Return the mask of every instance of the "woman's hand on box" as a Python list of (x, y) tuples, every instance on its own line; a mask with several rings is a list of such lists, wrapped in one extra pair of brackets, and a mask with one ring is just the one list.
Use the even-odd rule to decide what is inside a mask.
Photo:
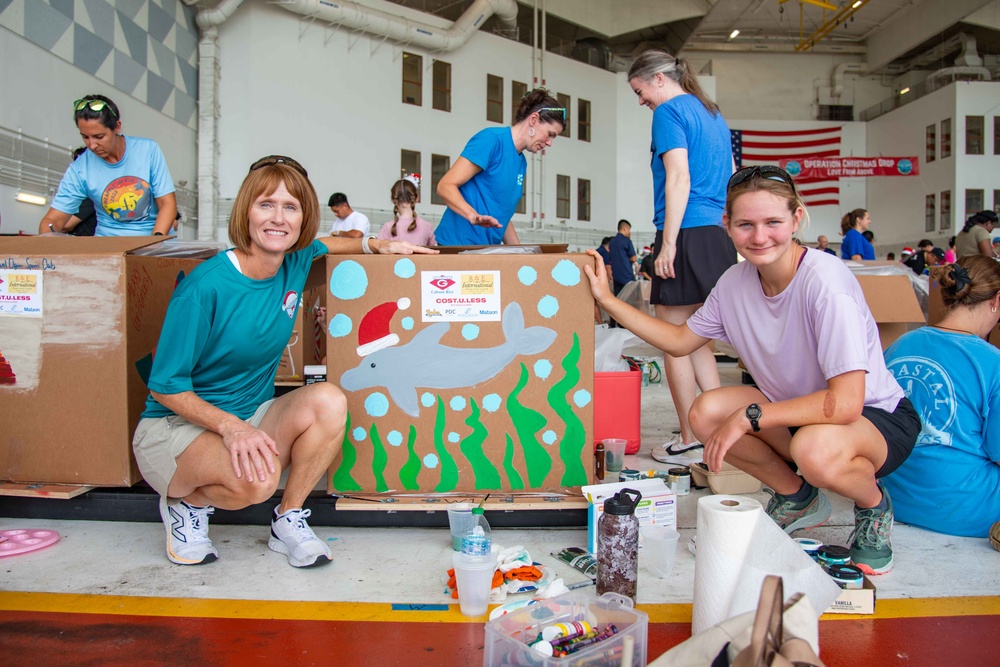
[(609, 280), (604, 260), (594, 249), (588, 249), (585, 253), (594, 258), (594, 266), (584, 265), (584, 271), (590, 283), (591, 291), (596, 301), (602, 304), (612, 296), (609, 284)]
[(249, 482), (255, 481), (255, 477), (261, 481), (267, 479), (268, 474), (275, 474), (276, 470), (274, 461), (278, 454), (277, 445), (267, 433), (241, 420), (236, 420), (222, 428), (223, 443), (229, 451), (234, 473), (237, 478), (244, 478)]

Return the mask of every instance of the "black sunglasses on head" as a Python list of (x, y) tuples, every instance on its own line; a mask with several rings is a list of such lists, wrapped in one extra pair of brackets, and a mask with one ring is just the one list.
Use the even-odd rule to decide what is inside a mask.
[(303, 176), (308, 179), (308, 174), (304, 167), (294, 159), (285, 156), (275, 155), (271, 155), (262, 158), (254, 162), (250, 167), (249, 172), (252, 172), (265, 166), (281, 164), (285, 164), (291, 167), (297, 171)]
[(782, 182), (790, 186), (794, 194), (797, 194), (794, 182), (791, 176), (784, 170), (779, 167), (771, 165), (745, 167), (736, 171), (729, 180), (727, 186), (727, 192), (736, 186), (755, 178), (760, 178)]

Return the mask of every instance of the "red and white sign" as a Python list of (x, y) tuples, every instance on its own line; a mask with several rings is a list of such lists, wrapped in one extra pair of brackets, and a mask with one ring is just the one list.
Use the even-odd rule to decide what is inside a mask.
[(796, 181), (803, 180), (830, 179), (850, 177), (899, 176), (919, 176), (918, 157), (830, 157), (807, 157), (795, 159), (783, 159), (778, 162)]

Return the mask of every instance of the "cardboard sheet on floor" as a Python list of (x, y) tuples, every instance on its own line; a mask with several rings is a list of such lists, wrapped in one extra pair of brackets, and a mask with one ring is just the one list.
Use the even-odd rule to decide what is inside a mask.
[(526, 255), (357, 256), (328, 258), (328, 380), (343, 388), (348, 399), (349, 423), (341, 454), (330, 469), (329, 490), (341, 493), (372, 492), (540, 491), (573, 492), (593, 478), (593, 301), (581, 267), (591, 259), (581, 254), (542, 253)]

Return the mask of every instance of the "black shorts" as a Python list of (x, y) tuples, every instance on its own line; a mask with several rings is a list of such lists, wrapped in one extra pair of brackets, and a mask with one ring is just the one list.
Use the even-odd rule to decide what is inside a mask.
[[(887, 444), (887, 459), (875, 474), (876, 478), (885, 477), (898, 468), (909, 456), (914, 446), (921, 427), (918, 415), (909, 400), (904, 397), (899, 402), (893, 413), (878, 408), (867, 406), (862, 408), (862, 417), (871, 422), (882, 435)], [(788, 427), (793, 436), (800, 427)], [(797, 466), (792, 462), (788, 462), (792, 469), (797, 471)]]
[[(654, 305), (675, 306), (695, 305), (703, 303), (723, 273), (736, 263), (737, 259), (734, 245), (723, 227), (713, 225), (680, 230), (677, 238), (674, 265), (675, 278), (663, 279), (653, 274), (649, 302)], [(661, 251), (663, 231), (658, 229), (655, 237), (653, 253), (655, 258)]]

